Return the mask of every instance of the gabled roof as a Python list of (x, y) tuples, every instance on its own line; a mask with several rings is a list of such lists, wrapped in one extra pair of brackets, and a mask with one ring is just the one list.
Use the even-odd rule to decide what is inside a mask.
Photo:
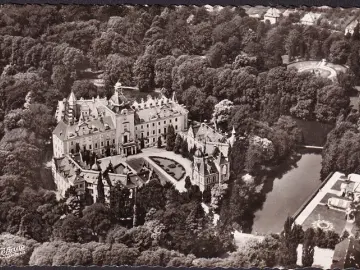
[(55, 135), (62, 140), (64, 140), (66, 138), (67, 130), (68, 125), (61, 120), (60, 120), (53, 132), (53, 135)]
[(77, 123), (79, 124), (72, 125), (68, 124), (61, 120), (58, 124), (53, 132), (54, 136), (55, 135), (62, 140), (66, 140), (76, 136), (76, 135), (79, 131), (80, 127), (86, 126), (91, 130), (95, 132), (97, 131), (99, 132), (103, 132), (109, 129), (111, 130), (115, 128), (111, 116), (104, 116), (106, 117), (95, 119), (91, 119), (87, 120), (83, 119)]
[(280, 17), (281, 13), (280, 10), (279, 10), (275, 8), (270, 8), (270, 10), (269, 8), (264, 16), (277, 18)]
[(206, 140), (212, 142), (223, 142), (224, 140), (224, 136), (215, 130), (215, 129), (204, 123), (202, 123), (195, 136), (197, 140)]
[(310, 13), (306, 13), (301, 19), (301, 22), (307, 22), (316, 23), (316, 21), (320, 18), (322, 14), (321, 13), (317, 13), (309, 12)]

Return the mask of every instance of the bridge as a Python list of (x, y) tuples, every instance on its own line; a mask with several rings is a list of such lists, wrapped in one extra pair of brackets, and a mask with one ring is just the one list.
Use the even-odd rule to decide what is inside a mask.
[(300, 147), (306, 148), (309, 149), (319, 149), (321, 150), (325, 147), (320, 146), (306, 145), (301, 145)]

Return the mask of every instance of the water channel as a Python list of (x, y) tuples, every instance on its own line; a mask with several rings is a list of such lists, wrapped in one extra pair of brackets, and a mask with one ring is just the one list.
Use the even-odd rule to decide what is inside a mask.
[(269, 233), (277, 233), (281, 231), (287, 217), (294, 214), (321, 183), (320, 179), (321, 161), (322, 159), (320, 151), (310, 151), (303, 149), (305, 150), (301, 150), (301, 158), (297, 161), (295, 165), (290, 168), (284, 165), (284, 168), (280, 168), (278, 175), (267, 180), (263, 190), (266, 194), (266, 199), (261, 209), (256, 212), (252, 228), (252, 233), (266, 234)]

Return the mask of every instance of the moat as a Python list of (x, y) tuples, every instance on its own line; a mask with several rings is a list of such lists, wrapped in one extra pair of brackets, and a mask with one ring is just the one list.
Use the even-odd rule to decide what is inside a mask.
[(263, 192), (266, 193), (266, 199), (261, 209), (256, 212), (255, 213), (252, 229), (252, 233), (257, 233), (261, 234), (270, 233), (277, 233), (282, 230), (284, 222), (288, 216), (294, 214), (321, 183), (320, 177), (321, 163), (322, 159), (320, 151), (308, 151), (304, 149), (300, 151), (302, 155), (298, 161), (290, 168), (286, 166), (281, 167), (277, 176), (266, 181)]

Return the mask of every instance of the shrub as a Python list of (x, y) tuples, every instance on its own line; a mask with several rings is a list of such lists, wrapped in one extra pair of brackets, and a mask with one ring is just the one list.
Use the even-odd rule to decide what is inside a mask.
[(176, 168), (177, 166), (173, 163), (167, 166), (170, 168)]

